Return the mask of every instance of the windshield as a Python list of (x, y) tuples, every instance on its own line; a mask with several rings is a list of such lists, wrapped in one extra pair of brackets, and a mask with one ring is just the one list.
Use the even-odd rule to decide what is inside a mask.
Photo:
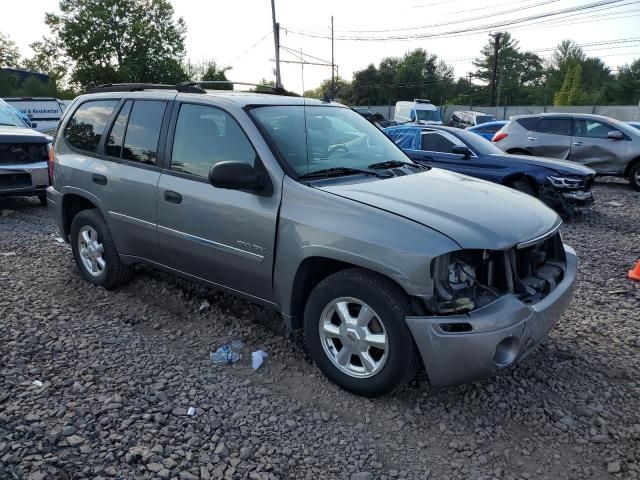
[(439, 111), (437, 110), (416, 110), (417, 119), (423, 121), (441, 121), (441, 117)]
[(0, 100), (0, 125), (6, 125), (20, 127), (24, 127), (26, 126), (24, 122), (20, 117), (15, 109), (3, 101)]
[(306, 175), (326, 169), (345, 168), (365, 169), (372, 164), (393, 161), (411, 164), (413, 163), (387, 136), (357, 113), (347, 108), (324, 106), (271, 106), (257, 107), (251, 110), (252, 115), (263, 130), (272, 140), (281, 156), (299, 175)]
[(456, 130), (455, 135), (462, 139), (465, 144), (474, 150), (480, 155), (505, 155), (505, 152), (490, 141), (479, 135), (470, 131), (464, 130)]
[(484, 115), (486, 116), (476, 116), (476, 125), (478, 125), (489, 122), (493, 121), (496, 119), (494, 117), (489, 115)]

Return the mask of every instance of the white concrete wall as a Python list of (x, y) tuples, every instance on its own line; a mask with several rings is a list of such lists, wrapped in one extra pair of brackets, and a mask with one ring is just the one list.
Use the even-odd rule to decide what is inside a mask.
[[(498, 107), (471, 107), (468, 105), (449, 105), (444, 108), (443, 117), (444, 122), (448, 123), (453, 112), (457, 110), (472, 110), (481, 111), (494, 116), (498, 119), (508, 119), (514, 115), (532, 114), (544, 112), (583, 113), (594, 113), (600, 115), (608, 116), (623, 121), (640, 121), (640, 106), (568, 106), (562, 107), (546, 106), (526, 106)], [(379, 106), (369, 106), (371, 111), (381, 113), (386, 118), (393, 119), (394, 106), (377, 105)]]

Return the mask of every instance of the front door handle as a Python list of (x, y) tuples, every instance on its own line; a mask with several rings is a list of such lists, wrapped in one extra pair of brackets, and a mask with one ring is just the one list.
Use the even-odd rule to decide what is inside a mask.
[(582, 146), (583, 144), (583, 142), (579, 141), (577, 142), (573, 142), (573, 145), (576, 146)]
[(528, 140), (533, 141), (538, 140), (538, 137), (529, 136), (528, 139)]
[(170, 191), (168, 190), (164, 192), (164, 196), (165, 200), (172, 203), (179, 204), (182, 202), (182, 195), (174, 191)]
[(92, 182), (97, 184), (100, 185), (106, 185), (107, 183), (107, 177), (103, 175), (99, 174), (92, 174)]

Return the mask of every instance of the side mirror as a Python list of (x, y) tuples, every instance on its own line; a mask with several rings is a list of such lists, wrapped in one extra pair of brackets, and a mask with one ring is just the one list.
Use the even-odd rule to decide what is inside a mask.
[(223, 161), (212, 166), (209, 172), (209, 181), (215, 187), (228, 189), (247, 190), (253, 190), (258, 191), (263, 189), (266, 183), (262, 174), (256, 171), (253, 166), (245, 162), (237, 161)]
[(465, 158), (467, 158), (471, 157), (471, 151), (468, 147), (464, 146), (460, 146), (456, 145), (451, 148), (451, 153), (461, 155)]
[(608, 138), (614, 140), (622, 140), (624, 139), (624, 135), (619, 131), (609, 131), (607, 135)]

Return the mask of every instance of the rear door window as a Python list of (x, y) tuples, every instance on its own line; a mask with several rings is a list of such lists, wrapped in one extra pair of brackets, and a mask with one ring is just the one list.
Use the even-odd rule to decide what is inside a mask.
[(538, 123), (536, 131), (542, 133), (554, 134), (559, 135), (571, 135), (571, 118), (542, 118)]
[(145, 100), (143, 101), (135, 101), (130, 112), (125, 134), (122, 155), (123, 159), (150, 165), (155, 165), (160, 131), (166, 107), (166, 101)]
[(92, 153), (96, 153), (102, 135), (114, 109), (118, 102), (117, 100), (96, 100), (83, 103), (74, 113), (64, 130), (64, 138), (71, 146), (84, 151)]
[(128, 100), (123, 105), (114, 123), (106, 143), (105, 149), (105, 153), (110, 156), (121, 158), (122, 154), (122, 147), (126, 128), (133, 101)]
[(422, 150), (446, 153), (451, 153), (451, 149), (456, 143), (442, 135), (441, 133), (437, 132), (423, 132), (421, 144), (422, 144)]

